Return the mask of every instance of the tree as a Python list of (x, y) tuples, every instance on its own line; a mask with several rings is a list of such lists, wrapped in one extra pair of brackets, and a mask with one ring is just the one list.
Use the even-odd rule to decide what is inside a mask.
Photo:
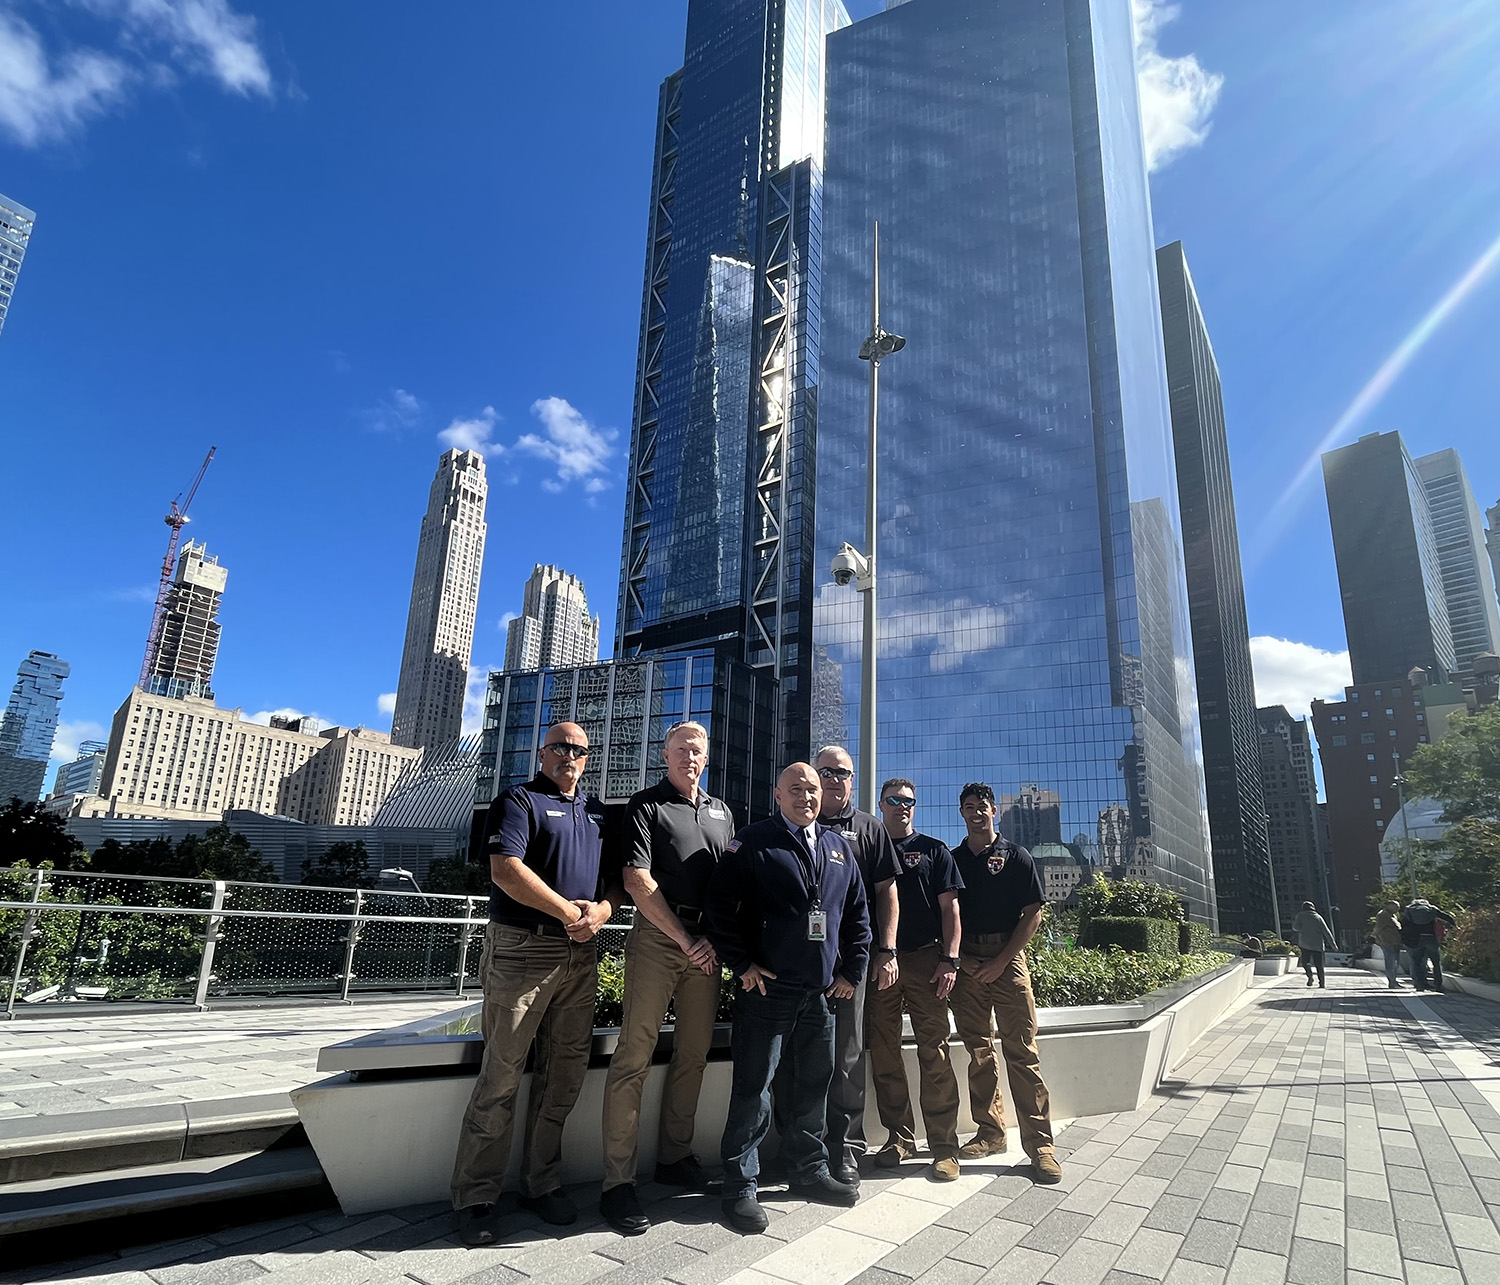
[(67, 832), (64, 820), (37, 802), (25, 802), (14, 796), (0, 811), (0, 862), (7, 864), (25, 862), (34, 867), (48, 862), (53, 868), (62, 870), (86, 868), (90, 862), (88, 854), (79, 842)]
[(301, 865), (301, 884), (329, 887), (367, 888), (374, 886), (374, 877), (370, 870), (370, 856), (363, 840), (334, 842), (315, 859), (307, 858)]
[(106, 839), (94, 853), (92, 869), (106, 873), (136, 875), (176, 876), (183, 874), (178, 861), (176, 845), (164, 836), (123, 843), (115, 839)]
[[(1500, 707), (1491, 706), (1471, 716), (1455, 717), (1445, 738), (1419, 748), (1407, 766), (1406, 775), (1412, 794), (1434, 798), (1444, 805), (1442, 819), (1451, 827), (1441, 839), (1422, 844), (1422, 848), (1447, 856), (1430, 874), (1440, 896), (1432, 898), (1472, 909), (1500, 909)], [(1420, 878), (1423, 871), (1420, 853), (1416, 858)]]
[(470, 861), (464, 853), (458, 853), (451, 857), (434, 860), (430, 865), (424, 884), (426, 892), (475, 895), (486, 895), (489, 891), (491, 883), (488, 867), (478, 862)]
[(233, 832), (226, 823), (222, 823), (199, 835), (187, 835), (180, 840), (177, 847), (179, 863), (189, 872), (189, 877), (237, 882), (278, 882), (276, 872), (243, 835)]

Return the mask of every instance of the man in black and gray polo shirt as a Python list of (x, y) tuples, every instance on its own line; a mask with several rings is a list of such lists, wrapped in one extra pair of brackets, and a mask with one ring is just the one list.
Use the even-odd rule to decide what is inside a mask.
[(692, 1151), (697, 1105), (719, 1000), (720, 966), (703, 924), (708, 881), (736, 830), (728, 806), (698, 788), (708, 761), (708, 737), (704, 726), (687, 720), (668, 728), (662, 749), (668, 772), (658, 784), (631, 797), (625, 821), (624, 886), (636, 905), (635, 923), (625, 945), (625, 982), (621, 1034), (606, 1079), (603, 1110), (604, 1172), (601, 1212), (611, 1227), (625, 1235), (642, 1234), (650, 1225), (637, 1197), (635, 1182), (642, 1092), (669, 1003), (675, 1006), (673, 1051), (662, 1092), (655, 1181), (669, 1185), (704, 1191), (706, 1179)]

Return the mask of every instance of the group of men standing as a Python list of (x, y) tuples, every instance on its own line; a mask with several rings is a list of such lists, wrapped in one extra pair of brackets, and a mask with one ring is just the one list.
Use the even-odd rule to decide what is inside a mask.
[[(793, 1195), (826, 1204), (855, 1205), (866, 1143), (864, 1117), (867, 1054), (886, 1140), (872, 1162), (892, 1169), (916, 1153), (915, 1124), (901, 1051), (903, 1006), (910, 1016), (920, 1072), (919, 1099), (936, 1182), (957, 1179), (961, 1160), (1003, 1154), (1008, 1144), (995, 1040), (998, 1033), (1024, 1148), (1040, 1183), (1061, 1180), (1036, 1044), (1036, 1012), (1024, 950), (1042, 922), (1044, 896), (1031, 855), (996, 832), (994, 793), (982, 782), (964, 786), (958, 802), (968, 835), (955, 851), (916, 830), (914, 784), (895, 777), (881, 787), (880, 819), (853, 808), (853, 762), (840, 746), (784, 769), (776, 785), (777, 815), (737, 830), (727, 805), (698, 788), (708, 761), (708, 733), (696, 722), (680, 722), (665, 734), (663, 780), (631, 798), (624, 821), (622, 873), (610, 874), (603, 855), (603, 809), (579, 789), (590, 747), (582, 727), (562, 722), (547, 730), (537, 777), (497, 797), (490, 814), (491, 905), (482, 961), (484, 1054), (460, 1135), (451, 1193), (465, 1243), (487, 1244), (510, 1155), (517, 1095), (530, 1046), (536, 1048), (517, 1202), (551, 1224), (569, 1225), (578, 1213), (560, 1182), (562, 1130), (587, 1070), (593, 1025), (598, 930), (628, 895), (637, 909), (625, 948), (624, 1018), (604, 1089), (602, 1216), (622, 1235), (641, 1234), (651, 1225), (636, 1192), (641, 1100), (663, 1021), (673, 1008), (673, 1048), (662, 1091), (655, 1182), (689, 1190), (712, 1189), (691, 1145), (724, 967), (735, 976), (731, 1093), (720, 1151), (723, 1219), (741, 1233), (761, 1232), (769, 1221), (757, 1198), (765, 1166), (779, 1169)], [(976, 1136), (958, 1141), (959, 1083), (949, 1055), (949, 1009), (969, 1056), (968, 1089)], [(761, 1152), (774, 1124), (780, 1152), (763, 1167)]]

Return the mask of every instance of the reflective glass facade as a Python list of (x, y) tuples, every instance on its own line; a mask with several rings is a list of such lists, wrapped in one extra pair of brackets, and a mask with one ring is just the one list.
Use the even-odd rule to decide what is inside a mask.
[(0, 723), (0, 804), (18, 796), (25, 802), (36, 802), (41, 793), (56, 731), (64, 681), (70, 674), (69, 663), (50, 653), (33, 650), (18, 668), (16, 681)]
[(0, 194), (0, 330), (3, 328), (36, 217), (34, 212)]
[(868, 328), (871, 223), (881, 221), (883, 324), (909, 341), (882, 366), (879, 549), (880, 620), (879, 775), (909, 775), (929, 799), (927, 826), (956, 841), (958, 788), (967, 780), (986, 779), (1000, 795), (1055, 795), (1061, 840), (1113, 874), (1142, 874), (1177, 890), (1200, 920), (1215, 916), (1172, 445), (1128, 0), (914, 0), (835, 33), (829, 40), (818, 457), (814, 732), (857, 748), (861, 611), (854, 588), (835, 588), (825, 568), (841, 540), (864, 544), (866, 366), (855, 357)]
[(616, 655), (631, 657), (716, 644), (723, 653), (766, 670), (778, 683), (782, 745), (805, 747), (812, 602), (811, 521), (816, 410), (824, 34), (848, 22), (841, 0), (690, 0), (683, 68), (665, 81), (660, 94), (617, 624)]

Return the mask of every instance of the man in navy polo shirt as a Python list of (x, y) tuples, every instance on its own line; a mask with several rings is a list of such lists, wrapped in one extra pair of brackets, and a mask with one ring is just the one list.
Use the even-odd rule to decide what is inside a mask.
[(730, 1226), (745, 1233), (764, 1232), (769, 1220), (756, 1199), (760, 1146), (770, 1128), (770, 1086), (784, 1051), (791, 1057), (793, 1072), (788, 1102), (789, 1128), (780, 1145), (794, 1195), (824, 1204), (854, 1205), (859, 1189), (830, 1175), (825, 1141), (827, 1092), (834, 1068), (834, 1017), (828, 1001), (851, 998), (867, 967), (871, 936), (864, 885), (853, 851), (841, 836), (817, 824), (822, 789), (815, 769), (799, 762), (783, 770), (774, 793), (781, 815), (743, 828), (729, 846), (710, 878), (707, 908), (708, 937), (718, 956), (739, 981), (732, 1036), (733, 1079), (721, 1154), (725, 1167), (722, 1190), (723, 1213)]
[(587, 735), (579, 725), (563, 722), (549, 728), (541, 752), (541, 769), (531, 781), (503, 792), (491, 806), (487, 822), (491, 869), (490, 917), (482, 957), (484, 1051), (479, 1074), (463, 1119), (452, 1182), (452, 1198), (465, 1244), (480, 1245), (494, 1241), (494, 1207), (509, 1163), (517, 1094), (526, 1058), (534, 1038), (538, 1046), (526, 1128), (518, 1204), (554, 1225), (574, 1222), (577, 1210), (562, 1190), (559, 1177), (563, 1126), (581, 1090), (590, 1053), (597, 984), (596, 932), (610, 917), (621, 896), (615, 888), (600, 895), (602, 805), (578, 789), (589, 751)]

